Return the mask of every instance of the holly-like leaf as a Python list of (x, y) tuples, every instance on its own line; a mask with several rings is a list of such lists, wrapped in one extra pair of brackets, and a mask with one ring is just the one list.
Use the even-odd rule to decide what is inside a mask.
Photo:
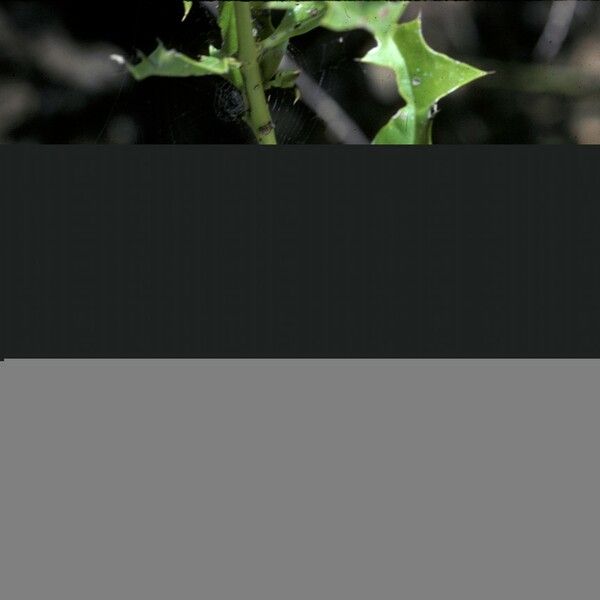
[(363, 62), (371, 63), (392, 69), (395, 73), (400, 94), (407, 104), (376, 136), (374, 144), (431, 144), (431, 123), (437, 112), (437, 104), (441, 99), (467, 84), (488, 74), (476, 68), (452, 59), (445, 55), (435, 51), (427, 45), (422, 33), (421, 19), (417, 18), (413, 21), (396, 26), (391, 35), (378, 38), (378, 45), (363, 58)]
[(227, 76), (234, 70), (239, 68), (239, 64), (233, 59), (214, 56), (203, 56), (196, 60), (177, 51), (168, 49), (160, 41), (158, 47), (148, 57), (140, 53), (141, 60), (135, 64), (128, 64), (128, 69), (136, 80), (140, 81), (152, 76), (173, 77), (191, 77), (213, 75)]
[(366, 1), (359, 0), (355, 1), (334, 1), (326, 2), (328, 10), (322, 22), (322, 26), (332, 30), (342, 32), (361, 28), (369, 31), (377, 36), (385, 36), (396, 25), (407, 7), (409, 1), (380, 1), (376, 0)]

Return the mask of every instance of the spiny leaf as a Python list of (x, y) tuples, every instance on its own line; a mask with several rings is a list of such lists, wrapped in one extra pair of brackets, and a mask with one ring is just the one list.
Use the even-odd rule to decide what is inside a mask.
[(227, 76), (230, 72), (238, 66), (235, 60), (228, 58), (222, 58), (214, 56), (203, 56), (196, 60), (177, 51), (167, 49), (160, 41), (158, 47), (148, 57), (140, 53), (141, 60), (135, 64), (128, 64), (128, 68), (135, 79), (139, 81), (153, 76), (174, 77), (187, 77), (213, 75)]
[(378, 46), (367, 54), (363, 61), (392, 69), (396, 75), (399, 92), (407, 104), (379, 133), (375, 139), (375, 143), (418, 144), (430, 143), (431, 122), (437, 111), (436, 105), (441, 99), (467, 84), (488, 74), (487, 73), (435, 51), (429, 47), (423, 37), (421, 19), (417, 18), (413, 21), (396, 26), (391, 35), (378, 39)]

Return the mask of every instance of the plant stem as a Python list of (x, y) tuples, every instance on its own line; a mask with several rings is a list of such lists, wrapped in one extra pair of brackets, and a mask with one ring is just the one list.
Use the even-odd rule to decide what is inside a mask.
[(249, 110), (247, 120), (254, 133), (259, 144), (268, 145), (273, 145), (277, 144), (274, 128), (265, 94), (259, 62), (257, 45), (253, 32), (253, 26), (250, 2), (236, 0), (234, 4), (237, 28), (239, 48), (239, 59), (242, 64), (242, 72)]

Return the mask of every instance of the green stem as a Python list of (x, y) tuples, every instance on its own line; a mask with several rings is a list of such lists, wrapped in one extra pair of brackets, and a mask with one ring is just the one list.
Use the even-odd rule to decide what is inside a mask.
[(239, 49), (239, 59), (242, 65), (242, 72), (249, 110), (247, 120), (254, 133), (259, 144), (270, 145), (277, 144), (274, 128), (265, 94), (259, 62), (257, 45), (253, 32), (253, 26), (250, 2), (236, 0), (234, 4), (237, 28)]

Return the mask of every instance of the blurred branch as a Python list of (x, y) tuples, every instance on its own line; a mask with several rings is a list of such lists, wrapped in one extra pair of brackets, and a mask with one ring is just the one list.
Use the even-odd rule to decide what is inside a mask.
[(479, 85), (491, 88), (538, 94), (552, 94), (575, 98), (579, 98), (600, 95), (600, 76), (575, 67), (555, 65), (508, 63), (504, 62), (474, 59), (484, 69), (494, 71), (494, 75), (481, 81)]
[(11, 21), (5, 11), (0, 6), (0, 59), (10, 63), (13, 69), (26, 72), (34, 70), (48, 79), (87, 93), (100, 93), (112, 91), (118, 87), (122, 78), (120, 72), (106, 57), (119, 50), (110, 44), (79, 44), (64, 30), (56, 26), (48, 26), (34, 36), (25, 35)]
[(555, 0), (552, 4), (546, 25), (542, 34), (533, 52), (534, 58), (541, 61), (552, 61), (559, 53), (569, 33), (576, 10), (577, 6), (577, 0)]

